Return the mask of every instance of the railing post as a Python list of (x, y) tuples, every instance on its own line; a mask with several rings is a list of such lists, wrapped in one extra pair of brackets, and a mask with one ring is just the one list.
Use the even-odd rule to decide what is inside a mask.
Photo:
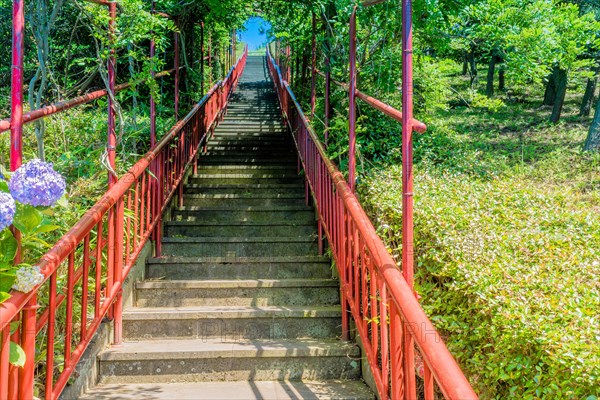
[[(107, 65), (108, 75), (108, 96), (107, 149), (109, 169), (108, 174), (108, 187), (109, 189), (118, 181), (115, 175), (116, 161), (116, 141), (115, 120), (116, 114), (114, 100), (115, 102), (116, 62), (115, 40), (116, 24), (116, 3), (112, 2), (108, 4), (109, 10), (109, 36), (111, 49)], [(109, 211), (108, 218), (108, 228), (107, 239), (108, 243), (107, 256), (107, 293), (111, 293), (114, 282), (114, 268), (116, 243), (115, 239), (116, 217), (114, 208)], [(113, 319), (114, 317), (115, 307), (110, 307), (108, 318)]]
[(204, 55), (205, 51), (204, 42), (204, 21), (201, 21), (200, 24), (200, 58), (201, 80), (201, 92), (203, 96), (205, 93), (204, 89), (205, 85), (205, 78), (204, 73), (205, 75), (204, 64)]
[[(156, 143), (156, 103), (153, 95), (151, 92), (150, 97), (150, 145), (152, 149)], [(150, 48), (151, 72), (151, 76), (154, 81), (155, 73), (154, 69), (155, 65), (155, 50), (154, 31), (151, 32)], [(155, 0), (153, 0), (151, 8), (152, 13), (156, 12), (155, 11)]]
[[(175, 121), (178, 121), (179, 111), (179, 80), (180, 76), (179, 71), (179, 33), (175, 31), (174, 36), (174, 66), (175, 70), (174, 97), (174, 111)], [(177, 23), (176, 21), (176, 27), (178, 28)]]
[[(23, 75), (24, 53), (24, 0), (13, 0), (13, 14), (11, 87), (11, 131), (10, 154), (10, 170), (14, 171), (20, 167), (22, 163), (23, 102)], [(33, 296), (23, 309), (22, 318), (20, 343), (26, 355), (25, 365), (18, 371), (15, 366), (11, 374), (12, 380), (6, 395), (8, 397), (17, 397), (21, 399), (32, 399), (34, 386), (35, 352), (36, 324), (36, 311), (37, 305), (36, 296)], [(17, 264), (21, 263), (21, 235), (17, 229), (13, 227), (12, 232), (18, 243), (18, 250), (13, 263)], [(9, 334), (7, 329), (4, 334)]]
[(115, 227), (116, 232), (115, 236), (114, 263), (114, 283), (120, 286), (119, 290), (116, 296), (114, 306), (114, 339), (113, 344), (119, 347), (122, 343), (123, 333), (122, 315), (123, 307), (123, 250), (124, 228), (124, 200), (122, 196), (117, 201), (114, 208), (113, 208), (116, 214)]
[(291, 79), (291, 48), (289, 44), (287, 44), (285, 49), (286, 63), (285, 61), (286, 69), (286, 75), (285, 79), (290, 85)]
[(312, 121), (315, 112), (316, 98), (316, 17), (314, 11), (312, 14), (312, 48), (311, 71), (311, 87), (310, 104), (311, 112), (310, 117)]
[[(412, 0), (402, 0), (402, 110), (403, 114), (402, 127), (402, 185), (403, 189), (402, 220), (402, 269), (403, 275), (410, 288), (413, 288), (414, 259), (413, 240), (413, 154), (412, 144), (413, 117), (412, 44)], [(408, 333), (408, 327), (404, 325), (404, 366), (406, 393), (407, 398), (416, 398), (416, 387), (414, 369), (414, 339)]]
[(355, 188), (356, 161), (355, 158), (356, 134), (356, 105), (355, 101), (356, 81), (356, 14), (357, 6), (354, 6), (350, 19), (350, 27), (349, 31), (350, 38), (349, 61), (350, 65), (349, 70), (350, 73), (349, 88), (349, 155), (348, 153), (349, 161), (348, 181), (350, 190), (354, 192)]

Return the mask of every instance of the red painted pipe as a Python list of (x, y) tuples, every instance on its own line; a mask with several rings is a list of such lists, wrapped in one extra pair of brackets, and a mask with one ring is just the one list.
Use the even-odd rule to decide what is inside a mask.
[[(115, 128), (116, 114), (114, 101), (116, 81), (116, 52), (114, 47), (116, 38), (116, 3), (110, 3), (109, 8), (109, 35), (111, 43), (110, 56), (109, 56), (107, 69), (108, 73), (108, 91), (112, 94), (108, 96), (108, 116), (107, 149), (109, 166), (115, 171), (116, 165), (116, 132)], [(117, 181), (117, 177), (110, 170), (108, 173), (108, 183), (109, 189)]]
[[(23, 124), (26, 124), (47, 116), (55, 114), (74, 107), (88, 103), (99, 98), (107, 96), (108, 90), (99, 90), (65, 101), (61, 101), (45, 107), (23, 114)], [(143, 81), (142, 79), (130, 83), (126, 83), (115, 86), (115, 92), (117, 93)], [(11, 124), (9, 118), (4, 120), (0, 120), (0, 133), (10, 130)], [(166, 76), (174, 72), (174, 68), (170, 70), (163, 71), (155, 75), (155, 79)]]
[(356, 105), (355, 101), (356, 91), (356, 80), (357, 76), (356, 65), (356, 14), (357, 6), (354, 6), (350, 19), (349, 35), (350, 37), (349, 60), (349, 112), (348, 116), (349, 122), (349, 137), (348, 170), (348, 179), (350, 190), (354, 192), (355, 188), (356, 164), (355, 148), (356, 146)]
[(200, 59), (201, 79), (201, 92), (203, 96), (204, 94), (205, 80), (205, 72), (204, 63), (205, 59), (204, 52), (205, 54), (204, 37), (204, 21), (201, 21), (200, 26), (200, 38), (201, 44), (200, 49), (201, 55)]
[[(414, 236), (413, 211), (414, 200), (413, 195), (413, 141), (412, 136), (413, 102), (412, 17), (412, 0), (402, 0), (402, 108), (404, 115), (402, 122), (402, 189), (403, 193), (402, 202), (402, 270), (403, 276), (410, 289), (413, 290), (414, 272), (414, 257), (413, 240)], [(416, 378), (413, 372), (415, 368), (414, 353), (414, 338), (409, 333), (408, 326), (404, 325), (404, 331), (405, 337), (403, 349), (404, 375), (405, 381), (404, 385), (405, 395), (416, 398)]]
[[(372, 107), (380, 111), (399, 122), (402, 122), (402, 112), (383, 102), (360, 91), (361, 90), (356, 89), (356, 96)], [(419, 133), (424, 133), (427, 129), (427, 125), (413, 118), (412, 121), (413, 130)], [(349, 89), (349, 85), (335, 80), (330, 81), (348, 91)], [(317, 73), (327, 79), (327, 73), (317, 70)]]
[(13, 0), (13, 21), (12, 54), (11, 85), (11, 125), (10, 166), (11, 172), (20, 167), (22, 160), (22, 135), (23, 113), (23, 77), (24, 43), (24, 0)]
[[(151, 92), (150, 97), (150, 144), (152, 148), (156, 142), (156, 103), (154, 97)], [(151, 32), (150, 49), (150, 56), (152, 68), (151, 73), (152, 78), (155, 79), (154, 65), (155, 57), (155, 47), (154, 32)], [(151, 12), (154, 13), (155, 11), (155, 0), (153, 0), (151, 6)]]
[(179, 72), (179, 33), (175, 31), (174, 36), (174, 66), (175, 70), (174, 97), (174, 110), (175, 120), (178, 120), (179, 110), (179, 77), (180, 79)]
[(314, 11), (312, 14), (312, 48), (311, 71), (311, 94), (310, 98), (311, 120), (313, 117), (315, 112), (316, 98), (316, 17)]

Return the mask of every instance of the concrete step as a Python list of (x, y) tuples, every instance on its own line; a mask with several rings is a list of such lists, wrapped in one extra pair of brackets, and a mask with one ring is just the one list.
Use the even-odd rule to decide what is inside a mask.
[(305, 204), (305, 200), (301, 193), (286, 197), (272, 196), (254, 197), (239, 195), (221, 195), (221, 197), (211, 198), (195, 198), (193, 193), (184, 198), (184, 206), (209, 207), (219, 206), (224, 204), (231, 205), (238, 207), (246, 206), (247, 207), (276, 207), (288, 205), (300, 205)]
[(201, 154), (200, 159), (200, 165), (236, 165), (245, 164), (251, 166), (286, 165), (297, 165), (297, 157), (283, 157), (279, 156), (275, 157), (257, 157), (245, 155), (240, 156), (232, 155), (209, 155)]
[(258, 257), (281, 256), (295, 256), (307, 254), (315, 254), (317, 250), (316, 238), (310, 237), (215, 237), (172, 238), (166, 237), (162, 239), (163, 254), (170, 255), (200, 257)]
[(271, 221), (267, 222), (250, 223), (246, 222), (223, 222), (210, 224), (202, 221), (172, 221), (164, 223), (165, 232), (165, 236), (170, 237), (214, 237), (233, 236), (256, 237), (277, 236), (305, 236), (315, 235), (317, 232), (314, 221), (302, 223), (291, 223), (287, 221), (276, 223)]
[(305, 255), (294, 257), (170, 257), (150, 258), (147, 265), (147, 279), (162, 278), (172, 280), (205, 279), (256, 279), (268, 277), (272, 279), (301, 278), (331, 278), (331, 261), (325, 257), (314, 255)]
[(206, 174), (202, 175), (189, 177), (188, 184), (195, 185), (225, 184), (227, 185), (244, 184), (248, 185), (255, 184), (263, 184), (267, 185), (282, 184), (289, 184), (294, 183), (301, 184), (304, 182), (304, 178), (297, 175), (293, 176), (266, 174), (262, 174), (262, 176), (253, 176), (249, 174)]
[(216, 152), (239, 153), (247, 154), (248, 153), (259, 153), (270, 152), (271, 154), (276, 153), (287, 153), (292, 151), (292, 147), (287, 144), (270, 144), (248, 145), (244, 143), (237, 142), (235, 143), (231, 142), (224, 144), (211, 144), (207, 146), (207, 152)]
[(306, 193), (304, 184), (269, 185), (262, 184), (244, 185), (235, 185), (213, 184), (211, 185), (187, 185), (183, 188), (186, 195), (195, 195), (199, 194), (228, 196), (231, 195), (240, 195), (252, 197), (258, 194), (264, 194), (273, 197), (273, 196), (296, 195)]
[(309, 380), (313, 381), (339, 379), (358, 379), (360, 375), (360, 353), (357, 346), (333, 340), (329, 341), (321, 340), (239, 341), (235, 342), (218, 340), (171, 340), (126, 342), (120, 347), (107, 350), (99, 354), (101, 383), (157, 383), (180, 382), (237, 381), (244, 380), (261, 381), (270, 380)]
[(250, 178), (259, 179), (289, 179), (293, 180), (298, 178), (299, 176), (296, 170), (290, 168), (283, 170), (270, 170), (266, 171), (262, 170), (254, 170), (242, 171), (232, 170), (210, 171), (200, 169), (196, 175), (193, 175), (188, 179), (192, 180), (197, 179), (206, 179), (208, 178), (213, 179), (224, 178), (228, 179), (235, 178), (246, 179)]
[(175, 399), (182, 400), (294, 400), (302, 399), (307, 400), (375, 400), (374, 395), (363, 382), (359, 381), (334, 381), (309, 382), (297, 381), (241, 381), (219, 382), (174, 383), (120, 384), (102, 384), (95, 387), (79, 400), (171, 400)]
[(199, 169), (200, 173), (206, 172), (211, 173), (231, 172), (234, 173), (263, 173), (282, 172), (297, 173), (297, 168), (295, 164), (294, 165), (287, 163), (289, 164), (273, 165), (246, 165), (242, 164), (236, 165), (206, 165), (200, 164)]
[(304, 224), (315, 221), (315, 216), (314, 211), (305, 206), (289, 206), (285, 208), (280, 207), (268, 209), (256, 207), (248, 207), (236, 209), (233, 205), (228, 208), (206, 207), (196, 207), (192, 206), (173, 209), (173, 221), (191, 221), (205, 223), (237, 223), (241, 222), (258, 223), (280, 223), (285, 221), (296, 224)]
[(316, 305), (334, 305), (339, 304), (339, 282), (331, 279), (255, 279), (253, 280), (203, 280), (145, 281), (136, 283), (136, 307), (176, 307), (199, 306), (303, 306)]
[(232, 340), (261, 339), (332, 338), (340, 335), (340, 326), (341, 310), (339, 306), (312, 306), (184, 306), (131, 308), (123, 312), (123, 334), (129, 340), (155, 340), (167, 338), (187, 338)]

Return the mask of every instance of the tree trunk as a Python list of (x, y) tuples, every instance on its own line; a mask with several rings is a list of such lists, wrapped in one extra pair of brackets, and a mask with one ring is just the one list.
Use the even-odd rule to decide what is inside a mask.
[(549, 121), (556, 124), (560, 119), (566, 93), (567, 85), (567, 73), (564, 69), (559, 69), (557, 75), (557, 81), (555, 82), (556, 88), (556, 95), (551, 116)]
[(556, 97), (556, 83), (558, 71), (558, 67), (554, 67), (552, 71), (547, 78), (547, 83), (544, 96), (543, 105), (549, 106), (553, 105)]
[(489, 97), (493, 96), (494, 92), (494, 80), (496, 61), (497, 58), (493, 52), (490, 58), (490, 59), (487, 76), (486, 93), (487, 96)]
[(505, 66), (504, 61), (503, 59), (499, 59), (500, 64), (498, 74), (498, 90), (502, 92), (506, 90), (505, 85)]
[(471, 84), (473, 84), (477, 77), (477, 68), (475, 58), (475, 50), (473, 49), (472, 48), (468, 55), (468, 59), (470, 68), (470, 78)]
[(591, 78), (589, 78), (587, 83), (579, 114), (581, 116), (589, 116), (590, 114), (594, 99), (594, 96), (598, 80), (598, 74), (600, 71), (600, 64), (598, 64), (591, 70), (594, 72), (594, 76)]
[(584, 146), (584, 151), (596, 151), (600, 150), (600, 96), (596, 105), (594, 117), (587, 137)]
[(463, 55), (462, 71), (462, 75), (465, 76), (468, 74), (468, 70), (469, 64), (467, 52), (464, 52)]

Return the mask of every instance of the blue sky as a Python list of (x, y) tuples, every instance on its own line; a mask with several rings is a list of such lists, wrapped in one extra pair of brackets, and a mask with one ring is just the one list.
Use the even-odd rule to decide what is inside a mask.
[(244, 27), (245, 29), (240, 31), (241, 41), (248, 44), (249, 50), (255, 50), (261, 47), (265, 44), (267, 40), (266, 31), (271, 27), (269, 23), (260, 17), (251, 17), (245, 22)]

